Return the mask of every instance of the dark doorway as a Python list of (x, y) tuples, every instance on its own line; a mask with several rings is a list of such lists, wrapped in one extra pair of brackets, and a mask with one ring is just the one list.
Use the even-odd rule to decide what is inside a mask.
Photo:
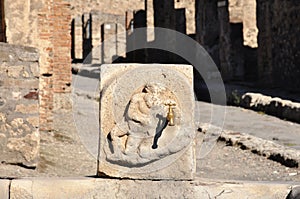
[(5, 28), (5, 22), (4, 7), (4, 0), (0, 0), (0, 42), (4, 42), (6, 41)]

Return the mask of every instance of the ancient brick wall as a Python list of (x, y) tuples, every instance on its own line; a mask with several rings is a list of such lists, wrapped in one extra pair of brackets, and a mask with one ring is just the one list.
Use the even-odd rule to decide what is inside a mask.
[(11, 164), (18, 164), (29, 167), (35, 167), (37, 163), (37, 159), (39, 150), (39, 141), (40, 141), (38, 128), (39, 124), (39, 106), (38, 99), (39, 77), (39, 66), (38, 62), (39, 56), (37, 49), (28, 47), (16, 46), (3, 43), (0, 43), (0, 124), (0, 155), (2, 163)]
[(261, 83), (265, 85), (279, 86), (285, 89), (295, 91), (300, 91), (300, 50), (299, 46), (300, 42), (299, 34), (300, 30), (300, 6), (298, 0), (282, 1), (277, 0), (273, 1), (259, 0), (257, 2), (258, 11), (257, 15), (258, 15), (259, 40), (258, 55), (259, 53), (258, 62), (258, 66)]
[(71, 38), (70, 34), (71, 26), (71, 6), (67, 1), (61, 0), (43, 0), (39, 1), (35, 0), (23, 0), (17, 1), (9, 0), (5, 0), (5, 17), (7, 42), (11, 44), (20, 44), (35, 47), (40, 50), (40, 107), (40, 130), (52, 130), (53, 114), (52, 116), (53, 110), (62, 108), (69, 107), (69, 97), (65, 95), (71, 92)]
[(70, 26), (71, 22), (70, 5), (68, 2), (61, 0), (55, 0), (53, 1), (44, 1), (43, 7), (40, 11), (38, 16), (39, 22), (38, 24), (39, 28), (39, 46), (42, 55), (41, 60), (40, 98), (41, 105), (40, 110), (40, 126), (41, 130), (51, 130), (53, 122), (53, 112), (55, 109), (68, 108), (64, 107), (70, 99), (65, 94), (71, 93), (71, 38), (70, 34), (71, 28)]

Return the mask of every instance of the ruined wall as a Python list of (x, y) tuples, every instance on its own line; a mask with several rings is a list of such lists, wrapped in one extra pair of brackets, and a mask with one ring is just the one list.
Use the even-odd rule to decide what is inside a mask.
[(300, 57), (300, 47), (299, 49), (300, 41), (299, 35), (300, 29), (300, 6), (298, 0), (282, 1), (277, 0), (273, 1), (261, 0), (257, 0), (258, 14), (258, 27), (260, 31), (259, 33), (258, 64), (261, 83), (264, 85), (272, 85), (279, 86), (287, 90), (300, 91)]
[(71, 79), (71, 59), (70, 55), (71, 49), (71, 42), (70, 31), (71, 17), (70, 6), (68, 2), (60, 0), (44, 0), (40, 1), (34, 0), (23, 0), (17, 1), (9, 0), (5, 0), (5, 22), (7, 27), (6, 32), (7, 38), (7, 42), (11, 44), (20, 44), (35, 47), (40, 50), (40, 107), (40, 128), (43, 130), (51, 130), (53, 120), (52, 113), (53, 109), (59, 109), (66, 104), (69, 99), (63, 93), (70, 93)]
[(38, 129), (39, 123), (39, 119), (38, 115), (39, 111), (38, 95), (39, 81), (39, 66), (38, 62), (39, 56), (37, 49), (28, 47), (15, 46), (4, 43), (0, 43), (0, 124), (0, 159), (1, 163), (14, 164), (20, 164), (29, 167), (35, 167), (37, 163), (37, 159), (39, 150), (39, 133)]
[(195, 0), (174, 0), (175, 2), (175, 9), (185, 8), (186, 22), (186, 34), (195, 34), (196, 32), (196, 27), (195, 23), (196, 23), (195, 19), (196, 15), (195, 2)]
[(71, 3), (72, 17), (75, 17), (84, 13), (89, 13), (93, 10), (96, 10), (105, 13), (110, 14), (121, 15), (125, 15), (126, 10), (132, 10), (130, 11), (136, 10), (145, 9), (145, 3), (144, 5), (145, 0), (89, 0), (85, 1), (79, 0), (73, 0), (69, 2)]
[(256, 0), (230, 0), (228, 1), (229, 5), (228, 7), (229, 13), (229, 19), (230, 23), (242, 23), (243, 25), (243, 45), (248, 46), (252, 48), (257, 48), (257, 37), (258, 31), (256, 23)]
[(36, 0), (20, 0), (16, 1), (12, 0), (4, 0), (5, 17), (6, 31), (7, 42), (12, 44), (32, 46), (37, 47), (39, 42), (38, 37), (38, 19), (37, 15), (40, 8), (43, 6), (42, 1)]

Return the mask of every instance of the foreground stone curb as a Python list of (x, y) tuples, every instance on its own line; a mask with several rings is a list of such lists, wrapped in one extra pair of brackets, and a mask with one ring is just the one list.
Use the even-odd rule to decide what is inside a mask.
[(203, 199), (218, 198), (228, 199), (237, 198), (253, 198), (260, 199), (286, 198), (291, 189), (291, 185), (287, 184), (262, 183), (250, 182), (231, 182), (213, 181), (205, 179), (197, 179), (193, 181), (162, 181), (140, 180), (128, 180), (93, 178), (79, 178), (75, 179), (57, 178), (36, 179), (20, 179), (12, 180), (10, 190), (10, 198), (16, 199), (29, 198), (49, 198), (53, 199), (64, 198), (139, 198), (199, 198)]
[[(256, 154), (264, 156), (269, 159), (279, 162), (284, 165), (290, 167), (298, 167), (300, 164), (300, 151), (280, 145), (271, 141), (262, 139), (248, 134), (238, 132), (234, 132), (225, 130), (222, 130), (222, 134), (220, 135), (219, 140), (228, 142), (229, 144), (234, 146), (238, 146), (242, 149), (251, 151)], [(216, 127), (209, 124), (200, 124), (201, 131), (205, 133), (215, 132), (220, 127)]]
[(9, 199), (9, 193), (10, 181), (8, 180), (0, 180), (0, 198), (3, 199)]

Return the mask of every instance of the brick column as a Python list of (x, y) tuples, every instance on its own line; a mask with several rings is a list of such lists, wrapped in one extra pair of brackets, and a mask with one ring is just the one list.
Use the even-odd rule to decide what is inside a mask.
[(46, 0), (38, 15), (39, 34), (40, 44), (39, 42), (40, 56), (40, 83), (39, 87), (40, 113), (40, 130), (53, 130), (53, 120), (54, 98), (54, 93), (70, 93), (71, 79), (71, 37), (70, 33), (71, 23), (70, 4), (62, 0)]
[(53, 71), (53, 87), (54, 93), (70, 93), (71, 89), (70, 84), (71, 86), (71, 34), (70, 36), (71, 25), (70, 3), (60, 0), (55, 0), (53, 9), (54, 13), (53, 30), (53, 66), (54, 64)]

